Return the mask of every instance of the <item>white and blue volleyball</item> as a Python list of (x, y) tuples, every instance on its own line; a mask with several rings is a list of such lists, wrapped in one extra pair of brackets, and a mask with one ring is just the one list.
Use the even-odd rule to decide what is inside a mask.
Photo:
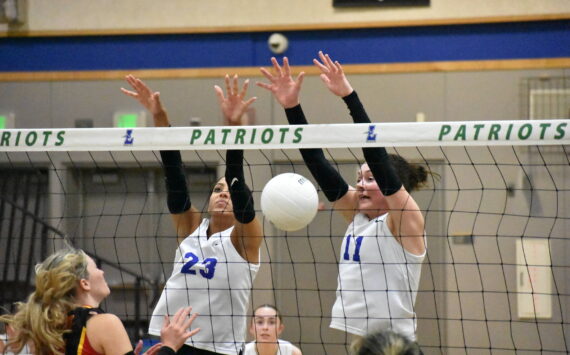
[(284, 173), (274, 177), (268, 181), (263, 190), (261, 196), (261, 208), (264, 215), (270, 221), (278, 228), (285, 231), (295, 231), (304, 228), (312, 221), (316, 214), (318, 209), (318, 196), (317, 191), (312, 183), (303, 176), (295, 173)]

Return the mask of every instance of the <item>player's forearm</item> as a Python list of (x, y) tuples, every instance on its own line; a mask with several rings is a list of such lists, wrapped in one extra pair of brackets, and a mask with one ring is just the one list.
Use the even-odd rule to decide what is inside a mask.
[(237, 221), (244, 224), (250, 223), (255, 217), (254, 203), (251, 191), (250, 190), (245, 182), (243, 171), (243, 150), (228, 150), (226, 154), (226, 170), (225, 177), (229, 190), (234, 210), (234, 214)]
[(167, 193), (167, 203), (169, 210), (172, 214), (180, 214), (190, 209), (191, 203), (184, 170), (181, 158), (180, 151), (160, 151), (161, 158), (163, 163), (163, 167), (165, 174), (165, 182)]
[[(330, 202), (334, 202), (344, 196), (348, 190), (348, 185), (337, 171), (327, 160), (324, 155), (322, 149), (300, 149), (301, 154), (306, 165)], [(296, 106), (285, 110), (288, 121), (291, 124), (307, 124), (307, 121), (305, 117), (300, 104)]]
[[(362, 150), (366, 161), (383, 194), (386, 196), (392, 195), (400, 189), (402, 185), (401, 181), (390, 160), (388, 153), (384, 147), (374, 147), (372, 148), (363, 148)], [(346, 103), (354, 122), (357, 123), (371, 123), (370, 119), (355, 90), (350, 95), (343, 97), (344, 102)]]

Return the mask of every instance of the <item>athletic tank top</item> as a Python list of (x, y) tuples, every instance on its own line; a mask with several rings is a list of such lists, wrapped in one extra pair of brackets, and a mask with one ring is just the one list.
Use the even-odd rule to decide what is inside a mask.
[(192, 329), (201, 328), (200, 332), (187, 340), (186, 344), (198, 348), (224, 354), (239, 354), (245, 341), (247, 314), (252, 286), (260, 264), (251, 264), (242, 258), (232, 244), (230, 236), (233, 227), (207, 238), (209, 219), (204, 219), (199, 227), (180, 244), (176, 251), (172, 274), (167, 281), (160, 298), (153, 312), (149, 327), (149, 334), (160, 335), (165, 313), (171, 316), (182, 307), (193, 306), (192, 313), (200, 313), (192, 325)]
[(102, 355), (94, 350), (91, 345), (87, 336), (86, 324), (90, 317), (96, 314), (106, 313), (99, 308), (79, 307), (70, 312), (69, 317), (71, 332), (64, 334), (65, 346), (65, 355)]
[(425, 255), (415, 255), (406, 251), (394, 237), (387, 226), (387, 213), (371, 220), (363, 214), (357, 214), (347, 230), (342, 244), (340, 257), (338, 283), (335, 302), (332, 311), (331, 327), (350, 333), (362, 336), (374, 331), (390, 329), (406, 336), (411, 340), (415, 340), (416, 319), (414, 305), (419, 284), (422, 263)]
[[(278, 350), (276, 354), (277, 355), (291, 355), (293, 354), (294, 346), (289, 342), (284, 340), (278, 339)], [(256, 342), (254, 341), (247, 344), (243, 355), (258, 355), (257, 353), (256, 346)]]

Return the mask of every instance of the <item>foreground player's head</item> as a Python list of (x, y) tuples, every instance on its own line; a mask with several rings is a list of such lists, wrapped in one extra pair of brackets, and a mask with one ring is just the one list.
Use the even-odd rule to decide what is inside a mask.
[(418, 344), (408, 339), (402, 335), (390, 330), (383, 331), (375, 332), (357, 340), (352, 343), (350, 354), (353, 355), (422, 355), (423, 353), (419, 347)]
[(90, 261), (93, 262), (82, 250), (76, 249), (61, 249), (50, 255), (41, 263), (36, 266), (36, 290), (34, 293), (35, 299), (45, 304), (60, 299), (64, 299), (73, 303), (80, 287), (81, 280), (89, 280), (89, 267)]

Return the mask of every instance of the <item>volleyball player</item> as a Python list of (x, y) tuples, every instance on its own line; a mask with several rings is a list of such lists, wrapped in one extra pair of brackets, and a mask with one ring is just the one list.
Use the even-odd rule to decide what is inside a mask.
[(256, 308), (253, 313), (250, 328), (250, 334), (256, 339), (246, 345), (244, 355), (302, 355), (302, 352), (295, 346), (288, 341), (279, 339), (279, 337), (285, 328), (282, 317), (278, 309), (274, 305), (264, 304)]
[[(73, 249), (62, 249), (49, 256), (36, 267), (35, 288), (26, 302), (17, 304), (17, 313), (1, 316), (0, 321), (5, 322), (13, 329), (13, 333), (7, 345), (8, 350), (18, 353), (28, 344), (32, 345), (33, 353), (37, 355), (62, 354), (94, 355), (98, 354), (113, 355), (134, 354), (131, 342), (123, 325), (119, 318), (113, 314), (105, 313), (99, 308), (100, 303), (111, 293), (104, 277), (104, 272), (97, 267), (94, 261), (81, 250)], [(172, 318), (165, 317), (161, 332), (161, 344), (154, 345), (146, 354), (172, 354), (183, 345), (186, 339), (197, 333), (200, 329), (188, 330), (197, 315), (190, 316), (191, 307), (179, 309)]]
[[(226, 155), (226, 174), (215, 185), (209, 200), (208, 211), (209, 217), (201, 219), (201, 213), (191, 204), (181, 159), (180, 151), (160, 151), (166, 177), (167, 203), (178, 235), (179, 245), (176, 251), (172, 273), (154, 310), (148, 332), (158, 336), (160, 319), (165, 314), (170, 314), (181, 306), (191, 304), (200, 315), (195, 324), (201, 328), (201, 332), (190, 340), (181, 350), (179, 354), (239, 354), (244, 344), (247, 324), (247, 310), (253, 281), (259, 268), (260, 248), (263, 238), (261, 223), (255, 214), (252, 194), (245, 182), (243, 171), (243, 150), (229, 150)], [(248, 80), (239, 90), (237, 75), (232, 78), (225, 76), (226, 95), (218, 85), (215, 89), (226, 125), (241, 125), (243, 115), (256, 97), (244, 100), (247, 92)], [(140, 80), (132, 76), (126, 76), (134, 91), (122, 89), (127, 95), (135, 98), (152, 113), (156, 127), (170, 127), (167, 113), (161, 103), (159, 92), (153, 92)]]
[[(426, 182), (428, 173), (423, 167), (408, 164), (402, 157), (387, 154), (385, 148), (371, 147), (362, 149), (366, 161), (357, 172), (356, 187), (349, 186), (326, 159), (321, 149), (300, 149), (305, 163), (335, 210), (349, 223), (342, 244), (340, 257), (337, 296), (332, 311), (331, 327), (359, 336), (363, 336), (373, 331), (391, 329), (415, 340), (416, 323), (414, 305), (420, 279), (421, 265), (426, 253), (424, 218), (417, 204), (409, 193)], [(257, 84), (270, 91), (284, 108), (289, 124), (308, 124), (298, 99), (305, 73), (293, 80), (287, 57), (283, 61), (283, 67), (272, 57), (273, 73), (262, 67), (261, 72), (270, 82)], [(347, 79), (340, 64), (331, 60), (329, 56), (319, 52), (320, 60), (314, 60), (315, 65), (321, 70), (321, 78), (329, 90), (345, 102), (355, 123), (371, 123), (367, 113)]]

